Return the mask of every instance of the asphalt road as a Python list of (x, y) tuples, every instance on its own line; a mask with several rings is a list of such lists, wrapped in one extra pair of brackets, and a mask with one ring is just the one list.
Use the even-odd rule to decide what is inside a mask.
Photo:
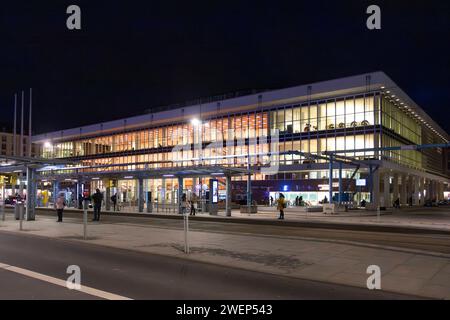
[[(81, 285), (134, 299), (290, 299), (409, 299), (414, 297), (378, 291), (290, 278), (224, 267), (181, 259), (99, 246), (56, 239), (43, 238), (31, 235), (0, 232), (0, 263), (14, 266), (63, 280), (67, 279), (66, 269), (70, 265), (78, 265), (81, 270)], [(0, 299), (94, 299), (98, 297), (75, 291), (56, 285), (5, 270), (0, 270)]]

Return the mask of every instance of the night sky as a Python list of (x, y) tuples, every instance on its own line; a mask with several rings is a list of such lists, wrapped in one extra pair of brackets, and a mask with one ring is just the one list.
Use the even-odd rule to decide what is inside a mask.
[[(384, 71), (432, 117), (450, 133), (450, 78), (450, 1), (299, 1), (167, 1), (36, 1), (8, 0), (0, 4), (0, 122), (4, 127), (13, 122), (13, 93), (33, 86), (34, 100), (34, 134), (137, 115), (150, 108), (245, 89), (274, 89), (380, 70)], [(80, 5), (82, 12), (82, 31), (69, 31), (66, 27), (66, 7), (71, 4)], [(369, 31), (366, 27), (366, 8), (371, 4), (380, 5), (382, 13), (382, 30)]]

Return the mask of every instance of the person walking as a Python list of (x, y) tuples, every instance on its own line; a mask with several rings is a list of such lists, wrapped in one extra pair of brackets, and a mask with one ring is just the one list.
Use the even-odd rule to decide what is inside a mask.
[(95, 193), (92, 196), (92, 198), (94, 206), (94, 216), (93, 221), (99, 221), (100, 219), (100, 214), (103, 197), (103, 196), (99, 189), (97, 188)]
[(116, 211), (117, 199), (117, 193), (115, 193), (111, 198), (111, 200), (113, 204), (113, 211)]
[(54, 205), (57, 212), (58, 219), (57, 222), (62, 222), (63, 214), (64, 207), (66, 206), (65, 198), (63, 193), (61, 193), (57, 198)]
[(280, 214), (278, 219), (284, 220), (284, 210), (286, 207), (286, 203), (284, 195), (281, 192), (277, 201), (277, 210), (279, 210)]

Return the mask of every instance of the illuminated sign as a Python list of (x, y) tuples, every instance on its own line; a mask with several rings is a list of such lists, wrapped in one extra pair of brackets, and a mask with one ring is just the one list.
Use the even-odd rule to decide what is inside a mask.
[(356, 179), (356, 186), (366, 186), (366, 179)]
[[(329, 184), (319, 184), (318, 187), (320, 191), (329, 191)], [(339, 184), (336, 182), (335, 181), (332, 185), (333, 188), (335, 188), (339, 187)]]
[(218, 203), (219, 196), (218, 187), (218, 180), (212, 180), (212, 203)]

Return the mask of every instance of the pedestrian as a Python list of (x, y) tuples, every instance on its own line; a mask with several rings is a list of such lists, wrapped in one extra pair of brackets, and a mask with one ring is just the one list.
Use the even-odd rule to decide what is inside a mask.
[(190, 215), (191, 215), (195, 216), (196, 212), (195, 205), (195, 203), (193, 199), (191, 199), (190, 204)]
[(270, 196), (270, 206), (274, 205), (273, 204), (274, 199), (272, 198), (274, 197)]
[(65, 198), (63, 193), (61, 193), (57, 198), (54, 205), (57, 212), (58, 219), (57, 222), (62, 222), (63, 214), (64, 207), (66, 206)]
[(366, 200), (364, 199), (362, 199), (360, 206), (362, 207), (366, 207)]
[(113, 210), (116, 211), (117, 199), (117, 193), (115, 193), (111, 198), (111, 200), (113, 204)]
[(394, 202), (394, 208), (400, 209), (400, 200), (398, 197)]
[(186, 213), (187, 205), (187, 201), (186, 194), (184, 193), (182, 194), (181, 203), (181, 214), (185, 215)]
[(78, 209), (83, 209), (83, 195), (80, 193), (78, 196)]
[(284, 210), (286, 207), (286, 203), (284, 195), (281, 192), (277, 201), (277, 210), (279, 210), (280, 214), (278, 219), (284, 220)]
[(94, 205), (93, 207), (94, 209), (94, 217), (92, 221), (99, 221), (100, 219), (100, 214), (103, 197), (103, 196), (99, 189), (97, 188), (95, 193), (92, 196), (93, 201)]

